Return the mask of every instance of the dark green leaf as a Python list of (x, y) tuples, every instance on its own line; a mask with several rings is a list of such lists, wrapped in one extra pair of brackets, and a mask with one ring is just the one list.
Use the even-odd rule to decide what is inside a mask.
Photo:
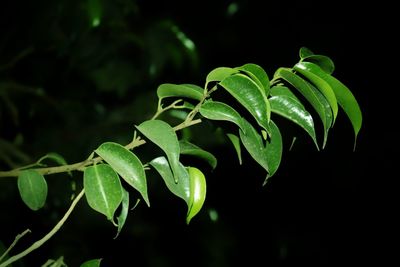
[(227, 136), (233, 145), (238, 157), (239, 163), (241, 165), (242, 165), (241, 148), (240, 144), (240, 140), (238, 136), (230, 133), (228, 133)]
[(217, 165), (217, 160), (215, 156), (209, 152), (185, 140), (180, 140), (179, 142), (181, 154), (195, 156), (206, 161), (214, 170)]
[(163, 179), (167, 187), (172, 193), (181, 198), (186, 202), (189, 208), (190, 190), (190, 184), (189, 175), (184, 166), (181, 163), (178, 172), (179, 177), (176, 183), (169, 164), (167, 159), (163, 156), (153, 159), (149, 164), (154, 167)]
[(117, 174), (109, 165), (103, 164), (97, 164), (99, 165), (90, 166), (85, 169), (84, 174), (84, 178), (83, 180), (86, 198), (90, 207), (95, 210), (105, 215), (109, 221), (113, 221), (114, 214), (116, 210), (121, 203), (123, 197), (123, 193), (121, 183), (119, 178)]
[(176, 134), (172, 127), (167, 123), (163, 121), (159, 120), (149, 120), (142, 123), (136, 127), (142, 134), (152, 142), (162, 149), (167, 156), (168, 160), (169, 161), (176, 181), (178, 177), (177, 170), (180, 166), (179, 160), (180, 150), (179, 142)]
[(258, 84), (259, 88), (263, 90), (268, 97), (269, 93), (270, 87), (270, 82), (265, 70), (258, 65), (250, 63), (237, 68), (238, 70), (243, 72), (247, 75), (254, 81)]
[(24, 203), (31, 209), (36, 211), (44, 206), (47, 196), (48, 189), (46, 181), (42, 174), (39, 173), (35, 170), (25, 170), (21, 171), (18, 177), (18, 187), (20, 195)]
[(200, 114), (208, 119), (213, 120), (218, 120), (229, 121), (234, 123), (239, 127), (241, 127), (241, 122), (242, 118), (238, 112), (228, 105), (224, 103), (210, 100), (208, 100), (201, 106), (200, 110)]
[(275, 78), (280, 78), (286, 81), (303, 95), (315, 110), (319, 116), (322, 122), (324, 130), (323, 149), (325, 146), (329, 129), (333, 122), (332, 111), (330, 106), (326, 99), (321, 92), (308, 82), (303, 79), (292, 72), (288, 69), (284, 68), (279, 68), (275, 74)]
[(324, 72), (319, 68), (317, 69), (310, 66), (315, 66), (314, 64), (310, 65), (312, 63), (302, 62), (295, 64), (294, 69), (300, 73), (304, 76), (319, 89), (324, 96), (327, 100), (332, 110), (333, 118), (333, 124), (337, 116), (338, 110), (338, 105), (336, 97), (334, 92), (332, 88), (321, 76)]
[(124, 147), (119, 144), (111, 142), (105, 142), (94, 151), (109, 164), (124, 180), (138, 191), (142, 196), (149, 207), (150, 205), (147, 190), (147, 185), (145, 172), (142, 164), (138, 157), (130, 151)]
[(100, 264), (102, 259), (94, 259), (86, 261), (79, 266), (81, 267), (100, 267)]
[(270, 128), (269, 124), (270, 116), (270, 111), (271, 113), (269, 102), (264, 92), (260, 90), (256, 83), (248, 77), (242, 74), (235, 74), (227, 78), (220, 82), (220, 85), (224, 88), (251, 113), (261, 127), (263, 127), (270, 134)]
[(157, 90), (157, 94), (159, 99), (162, 99), (168, 97), (182, 97), (196, 100), (200, 101), (203, 97), (203, 89), (195, 85), (183, 84), (180, 85), (176, 84), (165, 83), (160, 85)]
[(332, 74), (334, 72), (335, 68), (334, 62), (328, 57), (324, 55), (311, 55), (306, 57), (301, 61), (307, 62), (311, 62), (319, 66), (322, 70), (328, 74)]
[(265, 150), (268, 163), (269, 171), (269, 176), (266, 178), (273, 176), (276, 172), (280, 164), (282, 156), (283, 145), (281, 133), (280, 133), (279, 129), (276, 124), (272, 121), (271, 122), (271, 128), (272, 132), (271, 137), (270, 139), (266, 141)]
[(319, 75), (323, 79), (330, 85), (333, 90), (335, 94), (339, 104), (346, 114), (350, 120), (352, 124), (354, 130), (355, 136), (355, 141), (356, 139), (362, 124), (362, 113), (358, 103), (354, 96), (348, 88), (341, 82), (334, 77), (326, 73), (320, 71), (319, 67), (316, 64), (304, 62), (303, 64), (311, 71), (317, 75)]
[(129, 205), (129, 192), (122, 187), (122, 200), (121, 204), (122, 206), (120, 212), (120, 213), (117, 218), (118, 230), (116, 236), (113, 238), (115, 239), (117, 238), (121, 231), (126, 221), (127, 215), (128, 215)]
[(240, 136), (240, 138), (244, 146), (248, 152), (256, 162), (262, 166), (269, 173), (268, 160), (264, 149), (264, 145), (262, 137), (256, 130), (248, 121), (243, 119), (243, 130), (241, 129), (239, 130)]
[[(42, 164), (43, 161), (48, 159), (53, 161), (58, 164), (63, 166), (68, 164), (64, 158), (60, 154), (53, 152), (51, 152), (42, 157), (37, 161), (37, 164)], [(69, 171), (68, 174), (71, 175), (73, 174)]]
[(317, 143), (315, 131), (313, 119), (309, 112), (305, 110), (304, 106), (297, 100), (289, 96), (285, 95), (281, 95), (277, 96), (274, 96), (269, 99), (270, 100), (272, 112), (280, 115), (297, 124), (301, 127), (310, 135), (314, 142), (318, 149), (318, 143)]
[(314, 55), (314, 53), (309, 49), (305, 47), (301, 47), (299, 51), (299, 55), (301, 59), (302, 59), (309, 56)]

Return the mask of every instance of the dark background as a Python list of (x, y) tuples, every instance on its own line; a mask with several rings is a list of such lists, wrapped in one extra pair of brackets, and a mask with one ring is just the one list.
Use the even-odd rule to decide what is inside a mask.
[[(186, 208), (183, 202), (168, 193), (159, 178), (149, 179), (149, 191), (152, 207), (147, 209), (142, 202), (129, 216), (121, 235), (113, 240), (116, 230), (104, 217), (88, 208), (86, 201), (82, 201), (58, 234), (42, 247), (14, 266), (41, 266), (48, 258), (56, 259), (62, 255), (69, 266), (77, 266), (87, 259), (103, 258), (103, 266), (230, 266), (282, 266), (303, 264), (321, 266), (345, 264), (384, 263), (391, 255), (394, 222), (390, 217), (395, 211), (395, 188), (391, 183), (398, 176), (394, 167), (397, 149), (396, 92), (396, 69), (390, 66), (397, 55), (391, 26), (394, 20), (390, 7), (374, 4), (353, 7), (322, 1), (311, 2), (223, 1), (171, 2), (118, 0), (99, 2), (103, 10), (100, 25), (92, 28), (90, 9), (96, 1), (14, 1), (0, 6), (0, 167), (4, 170), (33, 162), (48, 152), (60, 152), (70, 163), (81, 161), (104, 141), (130, 142), (134, 125), (151, 117), (156, 107), (156, 87), (162, 83), (192, 83), (203, 86), (205, 77), (211, 69), (221, 66), (235, 67), (251, 62), (263, 66), (270, 77), (279, 66), (290, 67), (298, 61), (298, 49), (303, 46), (332, 58), (336, 67), (335, 76), (349, 87), (357, 99), (363, 112), (363, 125), (353, 153), (353, 132), (349, 121), (341, 111), (324, 151), (317, 151), (310, 140), (294, 126), (283, 124), (281, 131), (285, 139), (283, 161), (277, 174), (263, 187), (265, 172), (246, 155), (240, 167), (232, 147), (223, 145), (212, 133), (203, 133), (201, 141), (219, 158), (217, 170), (204, 169), (208, 184), (207, 198), (202, 212), (187, 226), (184, 220)], [(49, 190), (48, 203), (38, 212), (29, 211), (19, 198), (15, 178), (0, 178), (0, 241), (9, 245), (17, 234), (29, 227), (33, 232), (18, 244), (14, 252), (20, 251), (50, 230), (67, 209), (71, 192), (71, 179), (80, 185), (81, 176), (77, 174), (73, 179), (63, 174), (48, 177)], [(177, 35), (192, 40), (196, 50), (187, 49)], [(293, 149), (289, 151), (290, 137), (299, 134)], [(218, 213), (217, 221), (211, 220), (210, 213)]]

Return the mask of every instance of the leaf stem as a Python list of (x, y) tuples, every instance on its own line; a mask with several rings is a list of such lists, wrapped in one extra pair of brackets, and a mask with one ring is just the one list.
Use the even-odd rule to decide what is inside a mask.
[(42, 238), (34, 243), (29, 247), (23, 251), (11, 257), (2, 263), (0, 263), (0, 267), (5, 267), (18, 260), (22, 258), (34, 250), (40, 247), (46, 242), (53, 236), (55, 235), (65, 222), (68, 218), (74, 209), (76, 205), (83, 196), (84, 194), (84, 189), (82, 189), (82, 190), (76, 197), (71, 204), (71, 205), (65, 214), (60, 221), (56, 224), (54, 228)]

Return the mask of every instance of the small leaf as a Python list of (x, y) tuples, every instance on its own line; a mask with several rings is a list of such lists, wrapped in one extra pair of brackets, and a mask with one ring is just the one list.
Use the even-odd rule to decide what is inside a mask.
[[(41, 164), (43, 161), (48, 159), (53, 161), (58, 164), (62, 166), (64, 166), (68, 164), (66, 160), (60, 154), (53, 152), (51, 152), (42, 157), (37, 161), (37, 164)], [(72, 176), (72, 172), (70, 171), (67, 173), (71, 176)]]
[(309, 49), (305, 47), (301, 47), (299, 51), (299, 55), (301, 59), (302, 59), (309, 56), (314, 55), (314, 53)]
[(236, 74), (227, 78), (220, 82), (220, 85), (226, 90), (240, 103), (247, 109), (256, 120), (260, 126), (264, 128), (270, 134), (269, 118), (270, 120), (270, 111), (271, 113), (269, 102), (266, 97), (265, 92), (261, 91), (255, 82), (248, 77), (242, 74)]
[[(207, 76), (206, 79), (206, 85), (207, 85), (211, 82), (219, 82), (232, 75), (239, 72), (238, 71), (238, 70), (232, 68), (226, 67), (218, 67), (210, 72)], [(207, 89), (207, 86), (206, 87)]]
[(148, 197), (147, 188), (146, 177), (143, 165), (136, 155), (124, 147), (119, 144), (111, 142), (105, 142), (94, 151), (109, 164), (126, 182), (137, 190), (142, 196), (149, 207), (150, 205)]
[(268, 161), (269, 173), (269, 177), (272, 177), (276, 172), (280, 164), (282, 156), (283, 145), (282, 138), (280, 131), (276, 124), (272, 121), (271, 122), (271, 128), (272, 132), (270, 140), (267, 140), (265, 148), (267, 160)]
[(185, 84), (180, 84), (182, 85), (166, 83), (160, 85), (157, 90), (157, 94), (159, 99), (162, 99), (168, 97), (183, 97), (200, 101), (203, 97), (203, 90), (202, 88), (195, 85)]
[(18, 187), (20, 195), (24, 203), (31, 209), (35, 211), (43, 207), (45, 203), (47, 196), (48, 189), (46, 181), (43, 175), (39, 173), (35, 170), (29, 169), (31, 170), (25, 170), (21, 171), (18, 177)]
[(212, 168), (213, 169), (215, 169), (217, 165), (217, 160), (215, 156), (209, 152), (185, 140), (180, 140), (179, 142), (181, 154), (195, 156), (206, 161)]
[(240, 140), (238, 136), (230, 133), (227, 133), (227, 136), (233, 145), (238, 157), (239, 163), (241, 165), (242, 165), (241, 148), (240, 144)]
[(204, 203), (206, 196), (206, 182), (204, 174), (197, 168), (193, 167), (188, 167), (188, 171), (190, 179), (190, 203), (188, 212), (186, 218), (186, 223), (189, 224), (191, 220), (201, 209)]
[(117, 174), (109, 165), (103, 164), (97, 164), (99, 165), (90, 166), (85, 169), (84, 174), (84, 178), (83, 180), (86, 198), (90, 207), (96, 211), (100, 212), (106, 216), (108, 220), (113, 221), (114, 214), (116, 210), (121, 203), (123, 196), (122, 186), (119, 178)]
[(270, 86), (270, 82), (268, 76), (263, 68), (258, 65), (250, 63), (237, 68), (235, 68), (243, 72), (247, 75), (254, 81), (258, 84), (259, 88), (260, 88), (264, 91), (267, 96), (269, 95)]
[(319, 67), (318, 69), (311, 66), (315, 66), (314, 64), (310, 65), (310, 63), (305, 62), (301, 62), (294, 65), (294, 69), (303, 75), (312, 83), (317, 87), (327, 100), (332, 110), (333, 116), (333, 124), (337, 116), (338, 110), (338, 105), (336, 97), (334, 92), (332, 88), (321, 76), (323, 72)]
[(228, 105), (224, 103), (216, 101), (208, 100), (201, 106), (200, 110), (200, 114), (206, 118), (212, 120), (216, 120), (229, 121), (234, 123), (239, 127), (241, 127), (241, 122), (242, 118), (238, 112)]
[(100, 267), (100, 264), (102, 259), (94, 259), (86, 261), (79, 266), (81, 267)]
[(189, 207), (190, 193), (190, 184), (189, 175), (185, 167), (181, 163), (178, 172), (179, 177), (178, 178), (178, 182), (176, 183), (169, 164), (167, 159), (163, 156), (153, 159), (150, 163), (150, 165), (155, 168), (160, 175), (164, 181), (168, 189), (174, 194), (179, 197), (183, 199)]
[(313, 119), (309, 112), (305, 110), (304, 106), (297, 100), (289, 96), (283, 95), (274, 96), (269, 99), (270, 100), (272, 112), (280, 115), (295, 123), (304, 129), (310, 136), (313, 140), (318, 149), (318, 143), (317, 143), (315, 131)]
[(117, 238), (121, 231), (124, 225), (128, 214), (129, 206), (129, 192), (122, 187), (122, 200), (121, 205), (122, 205), (120, 213), (117, 217), (117, 222), (118, 228), (116, 236), (113, 238), (115, 239)]
[(91, 24), (92, 27), (96, 27), (100, 25), (103, 11), (102, 4), (100, 0), (88, 0), (87, 3), (87, 5), (88, 13)]

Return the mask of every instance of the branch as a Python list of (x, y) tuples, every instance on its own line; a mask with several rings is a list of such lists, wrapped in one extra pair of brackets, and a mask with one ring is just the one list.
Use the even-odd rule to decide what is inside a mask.
[(40, 247), (46, 242), (54, 235), (55, 235), (69, 217), (76, 205), (83, 196), (84, 194), (84, 189), (82, 189), (82, 190), (77, 196), (72, 203), (70, 207), (65, 214), (61, 220), (56, 224), (54, 228), (41, 239), (32, 244), (32, 245), (23, 251), (18, 254), (11, 257), (7, 260), (2, 263), (0, 263), (0, 267), (5, 267), (18, 260), (22, 258), (34, 250)]

